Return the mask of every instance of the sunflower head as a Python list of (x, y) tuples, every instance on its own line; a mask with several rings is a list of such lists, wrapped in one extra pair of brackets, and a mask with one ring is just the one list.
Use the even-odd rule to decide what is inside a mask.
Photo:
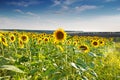
[(77, 40), (76, 42), (75, 40), (73, 43), (74, 46), (77, 46), (78, 44)]
[(88, 46), (83, 44), (83, 45), (78, 46), (78, 49), (85, 53), (88, 53), (89, 51), (89, 47)]
[(99, 47), (99, 41), (97, 40), (93, 40), (91, 43), (92, 46), (95, 47)]
[(45, 39), (44, 37), (44, 42), (48, 42), (49, 40), (50, 39), (46, 37)]
[(71, 41), (69, 39), (66, 44), (69, 45), (71, 44)]
[(100, 39), (99, 41), (99, 45), (102, 46), (104, 46), (105, 42), (104, 40)]
[(109, 40), (112, 41), (115, 39), (111, 37), (110, 36)]
[(16, 39), (14, 34), (11, 34), (10, 37), (10, 42), (15, 42)]
[(38, 37), (37, 42), (39, 45), (42, 41), (42, 39), (40, 38), (39, 39)]
[(1, 41), (1, 36), (0, 38), (0, 43)]
[(7, 42), (5, 37), (1, 37), (1, 42), (2, 42), (4, 46), (8, 46)]
[(66, 31), (65, 33), (63, 29), (59, 29), (57, 30), (53, 33), (53, 38), (54, 36), (55, 41), (61, 42), (65, 40), (66, 38)]
[(20, 36), (20, 40), (25, 43), (27, 43), (29, 40), (28, 36), (24, 34)]
[(4, 36), (1, 32), (0, 35), (0, 36)]
[(24, 44), (22, 40), (20, 38), (19, 41), (19, 46), (20, 48), (24, 48)]

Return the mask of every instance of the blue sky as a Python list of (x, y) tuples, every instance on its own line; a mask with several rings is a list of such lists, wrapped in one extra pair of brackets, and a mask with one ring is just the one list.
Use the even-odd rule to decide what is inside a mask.
[(120, 0), (0, 0), (0, 29), (25, 29), (44, 30), (54, 30), (58, 28), (62, 28), (66, 30), (87, 31), (110, 31), (114, 32), (116, 31), (120, 31)]

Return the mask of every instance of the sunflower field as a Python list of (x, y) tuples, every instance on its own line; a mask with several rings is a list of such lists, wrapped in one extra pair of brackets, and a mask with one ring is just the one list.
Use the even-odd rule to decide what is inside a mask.
[(118, 42), (114, 42), (114, 38), (110, 37), (109, 38), (96, 36), (77, 36), (79, 35), (72, 36), (68, 35), (63, 29), (59, 29), (50, 34), (45, 33), (29, 32), (9, 31), (1, 31), (0, 34), (0, 80), (120, 80), (120, 43)]

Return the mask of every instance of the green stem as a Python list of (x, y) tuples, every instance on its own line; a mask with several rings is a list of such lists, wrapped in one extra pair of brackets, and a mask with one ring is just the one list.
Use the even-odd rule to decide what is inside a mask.
[(17, 55), (17, 49), (14, 43), (12, 43), (13, 48), (14, 46), (15, 52)]
[(4, 58), (4, 53), (3, 44), (1, 43), (2, 55)]
[[(67, 61), (68, 57), (66, 53), (65, 57), (65, 61), (66, 59), (65, 64), (66, 69), (67, 68), (67, 64), (68, 60)], [(68, 74), (66, 77), (66, 80), (68, 80)]]
[(29, 61), (31, 64), (32, 58), (32, 56), (30, 48), (30, 43), (25, 44), (26, 46), (26, 50), (27, 54), (29, 57)]

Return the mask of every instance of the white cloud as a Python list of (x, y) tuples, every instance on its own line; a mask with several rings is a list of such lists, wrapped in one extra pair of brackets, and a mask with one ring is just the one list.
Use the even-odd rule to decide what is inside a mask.
[(18, 9), (16, 9), (13, 11), (23, 14), (25, 14), (22, 10)]
[(60, 14), (66, 12), (70, 12), (73, 8), (70, 6), (73, 5), (75, 3), (80, 2), (78, 1), (83, 1), (81, 0), (52, 0), (53, 2), (53, 3), (52, 7), (56, 7), (57, 6), (58, 7), (57, 11), (54, 12), (58, 14), (59, 13)]
[(67, 6), (63, 5), (62, 8), (62, 10), (68, 10), (70, 8)]
[(61, 4), (61, 0), (53, 0), (53, 5), (51, 6), (56, 6)]
[(15, 9), (14, 11), (18, 13), (26, 15), (35, 16), (39, 17), (40, 16), (32, 12), (25, 12), (19, 9)]
[(65, 6), (73, 4), (79, 1), (82, 1), (80, 0), (51, 0), (53, 1), (53, 5), (51, 6), (63, 6), (64, 5)]
[(117, 0), (105, 0), (105, 2), (112, 2)]
[(37, 14), (30, 12), (26, 12), (26, 14), (33, 16), (39, 16)]
[(83, 6), (79, 6), (75, 7), (76, 12), (77, 11), (81, 11), (79, 12), (84, 11), (94, 9), (99, 8), (97, 6), (91, 5), (81, 5)]
[(60, 19), (56, 18), (58, 19), (49, 18), (45, 18), (45, 15), (43, 19), (35, 17), (33, 18), (34, 17), (19, 19), (14, 19), (2, 17), (0, 19), (0, 28), (3, 29), (26, 29), (41, 30), (54, 30), (60, 27), (66, 30), (70, 30), (83, 31), (99, 31), (101, 32), (106, 31), (110, 31), (114, 32), (116, 31), (120, 31), (120, 15), (115, 15), (111, 16), (104, 16), (94, 17), (91, 19), (92, 18), (88, 19), (84, 19), (80, 18), (79, 20), (79, 18), (75, 19), (68, 19), (58, 18)]
[[(84, 5), (78, 6), (73, 4), (76, 4), (78, 1), (79, 3), (84, 0), (53, 0), (53, 4), (52, 7), (57, 7), (57, 10), (54, 11), (55, 14), (59, 14), (68, 13), (72, 13), (70, 12), (75, 13), (82, 12), (83, 11), (96, 9), (101, 7), (103, 6), (89, 5)], [(74, 5), (74, 6), (73, 7), (73, 5)]]
[(35, 0), (28, 0), (24, 1), (26, 0), (23, 0), (16, 2), (17, 1), (9, 2), (6, 4), (18, 6), (27, 7), (31, 5), (41, 4), (40, 3), (42, 2)]
[(35, 30), (44, 29), (42, 30), (47, 29), (54, 29), (51, 27), (55, 27), (52, 25), (56, 23), (55, 22), (50, 20), (45, 20), (42, 18), (43, 19), (36, 17), (22, 17), (22, 19), (18, 18), (12, 18), (4, 17), (0, 17), (0, 29), (30, 29)]
[(70, 5), (79, 1), (82, 1), (80, 0), (65, 0), (63, 3), (63, 4), (68, 5)]

